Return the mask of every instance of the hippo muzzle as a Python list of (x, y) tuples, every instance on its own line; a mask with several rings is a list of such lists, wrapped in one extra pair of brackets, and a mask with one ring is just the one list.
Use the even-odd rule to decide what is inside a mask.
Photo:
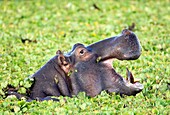
[(141, 54), (141, 47), (138, 38), (132, 31), (125, 29), (124, 29), (120, 35), (106, 39), (100, 41), (95, 43), (88, 46), (87, 45), (87, 49), (92, 50), (92, 52), (96, 53), (101, 59), (101, 60), (105, 60), (111, 58), (115, 58), (121, 60), (134, 60), (138, 59)]

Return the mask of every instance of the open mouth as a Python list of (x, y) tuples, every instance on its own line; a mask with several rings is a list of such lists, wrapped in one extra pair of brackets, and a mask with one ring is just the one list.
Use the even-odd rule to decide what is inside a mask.
[[(103, 63), (110, 68), (114, 69), (112, 65), (113, 60), (116, 58), (120, 60), (134, 60), (138, 58), (140, 56), (141, 52), (141, 47), (137, 37), (134, 33), (126, 29), (124, 29), (121, 34), (113, 39), (113, 41), (110, 41), (109, 45), (113, 48), (112, 49), (111, 53), (108, 54), (110, 55), (104, 58), (98, 58), (100, 59), (99, 62)], [(126, 86), (138, 92), (138, 91), (140, 92), (144, 87), (139, 81), (139, 79), (136, 79), (134, 78), (132, 73), (127, 69), (125, 70), (127, 70), (126, 74), (126, 78), (124, 78), (122, 77), (124, 82)]]
[[(136, 79), (134, 78), (132, 73), (130, 72), (128, 68), (126, 68), (126, 78), (124, 78), (121, 76), (122, 77), (124, 82), (126, 86), (135, 91), (138, 92), (142, 91), (143, 87), (144, 88), (143, 84), (142, 84), (138, 81), (140, 81), (140, 79)], [(113, 69), (114, 70), (113, 66), (112, 65), (114, 59), (106, 59), (108, 60), (103, 60), (99, 62), (103, 63), (108, 67)]]

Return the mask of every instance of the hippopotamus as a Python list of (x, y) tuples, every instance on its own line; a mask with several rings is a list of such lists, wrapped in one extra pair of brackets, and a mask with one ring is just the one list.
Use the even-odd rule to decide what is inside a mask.
[[(127, 60), (133, 60), (138, 59), (141, 53), (141, 49), (140, 44), (136, 35), (132, 32), (126, 29), (125, 28), (120, 35), (99, 41), (86, 47), (82, 44), (78, 43), (74, 45), (71, 51), (65, 54), (64, 54), (59, 50), (56, 55), (51, 59), (41, 68), (37, 72), (30, 77), (34, 78), (34, 82), (30, 90), (31, 90), (30, 95), (27, 96), (29, 100), (35, 99), (42, 100), (57, 100), (50, 97), (55, 96), (57, 97), (61, 95), (63, 96), (67, 96), (71, 97), (72, 95), (76, 95), (83, 90), (89, 96), (93, 97), (97, 95), (104, 90), (108, 91), (109, 93), (114, 92), (127, 95), (135, 95), (143, 90), (143, 85), (138, 82), (134, 80), (132, 73), (127, 69), (127, 76), (128, 74), (127, 80), (125, 79), (117, 73), (115, 71), (112, 67), (112, 59)], [(17, 96), (17, 98), (21, 98), (23, 96), (15, 92), (9, 91), (8, 94), (12, 94)]]

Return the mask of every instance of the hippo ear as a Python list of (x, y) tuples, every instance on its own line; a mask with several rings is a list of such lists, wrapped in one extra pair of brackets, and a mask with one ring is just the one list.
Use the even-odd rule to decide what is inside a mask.
[(58, 57), (58, 62), (59, 64), (64, 66), (68, 65), (68, 61), (67, 63), (66, 59), (63, 54), (59, 54)]
[(60, 54), (61, 54), (63, 53), (59, 50), (55, 53), (59, 55)]

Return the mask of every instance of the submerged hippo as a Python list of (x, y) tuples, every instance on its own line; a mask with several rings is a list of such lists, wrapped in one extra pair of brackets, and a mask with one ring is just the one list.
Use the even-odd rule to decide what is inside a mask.
[[(59, 50), (55, 56), (48, 62), (39, 70), (32, 76), (35, 80), (31, 88), (31, 94), (27, 96), (29, 96), (29, 100), (35, 99), (42, 100), (50, 100), (48, 99), (56, 100), (49, 96), (68, 96), (77, 95), (80, 91), (85, 91), (87, 95), (93, 97), (99, 94), (103, 90), (110, 92), (114, 92), (127, 95), (135, 95), (143, 89), (143, 85), (138, 82), (135, 82), (131, 73), (128, 70), (128, 80), (126, 80), (114, 71), (109, 60), (116, 58), (120, 60), (134, 60), (140, 57), (141, 52), (141, 48), (137, 36), (132, 32), (126, 29), (125, 28), (120, 35), (100, 41), (96, 43), (90, 45), (86, 47), (82, 44), (75, 44), (72, 49), (69, 53), (63, 55)], [(13, 91), (9, 91), (8, 94), (16, 95), (18, 99), (23, 96)], [(72, 74), (68, 74), (70, 70), (72, 70)]]

